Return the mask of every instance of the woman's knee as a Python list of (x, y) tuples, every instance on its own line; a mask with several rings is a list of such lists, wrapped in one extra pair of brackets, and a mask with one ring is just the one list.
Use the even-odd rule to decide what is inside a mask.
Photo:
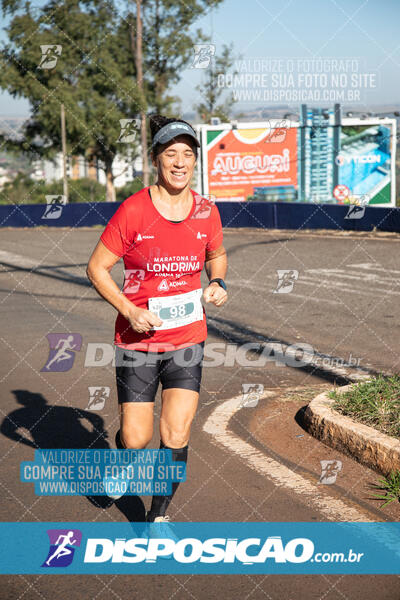
[(164, 424), (160, 429), (161, 438), (164, 444), (169, 447), (174, 448), (180, 448), (186, 446), (188, 443), (190, 435), (190, 423), (188, 426), (179, 428)]
[(120, 434), (122, 445), (128, 449), (138, 449), (145, 448), (151, 440), (153, 433), (153, 412), (154, 408), (153, 403), (135, 403), (125, 403), (121, 405), (120, 414)]
[(140, 449), (144, 448), (148, 445), (152, 438), (152, 431), (138, 431), (131, 428), (126, 427), (122, 426), (120, 435), (123, 446), (127, 449)]

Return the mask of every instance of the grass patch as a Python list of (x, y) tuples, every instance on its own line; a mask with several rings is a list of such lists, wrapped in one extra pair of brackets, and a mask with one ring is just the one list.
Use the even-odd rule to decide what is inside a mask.
[(331, 384), (321, 384), (321, 385), (310, 387), (292, 389), (284, 390), (284, 396), (282, 396), (284, 401), (292, 401), (297, 402), (308, 403), (312, 400), (319, 394), (331, 388)]
[(381, 492), (378, 494), (373, 494), (374, 497), (381, 500), (384, 500), (384, 504), (381, 505), (381, 509), (382, 508), (387, 505), (391, 502), (396, 500), (400, 502), (400, 471), (392, 471), (388, 477), (379, 479), (379, 484), (374, 484), (373, 488)]
[(395, 375), (390, 377), (380, 376), (368, 381), (355, 384), (347, 391), (341, 393), (340, 389), (330, 392), (329, 397), (335, 400), (333, 408), (342, 414), (350, 417), (359, 422), (370, 426), (384, 433), (394, 437), (400, 438), (400, 375)]

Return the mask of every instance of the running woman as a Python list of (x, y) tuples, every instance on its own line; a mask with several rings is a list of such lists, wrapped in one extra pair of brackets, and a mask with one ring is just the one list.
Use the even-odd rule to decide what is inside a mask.
[[(204, 343), (207, 336), (206, 318), (201, 299), (220, 307), (227, 301), (225, 281), (227, 266), (220, 216), (216, 206), (194, 192), (190, 187), (200, 145), (193, 128), (185, 121), (156, 115), (150, 119), (152, 140), (151, 153), (152, 162), (157, 171), (157, 182), (132, 195), (122, 203), (107, 225), (89, 261), (87, 275), (98, 293), (118, 311), (115, 328), (117, 390), (120, 415), (120, 428), (116, 436), (117, 448), (144, 449), (153, 437), (154, 401), (160, 381), (162, 386), (162, 403), (160, 419), (160, 448), (172, 449), (172, 460), (187, 462), (189, 436), (199, 397)], [(151, 508), (146, 515), (147, 522), (167, 522), (166, 510), (178, 486), (174, 481), (170, 496), (152, 496)], [(125, 271), (124, 288), (120, 290), (109, 273), (121, 257), (124, 261)], [(200, 277), (204, 265), (209, 279), (208, 285), (202, 293)]]

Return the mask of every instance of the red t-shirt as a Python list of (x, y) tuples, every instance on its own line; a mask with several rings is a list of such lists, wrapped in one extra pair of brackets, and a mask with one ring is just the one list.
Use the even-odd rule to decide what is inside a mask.
[[(154, 205), (147, 187), (126, 199), (120, 206), (107, 225), (100, 239), (111, 252), (123, 258), (125, 269), (125, 278), (123, 292), (136, 306), (149, 309), (148, 299), (183, 294), (201, 289), (200, 277), (204, 264), (206, 250), (213, 251), (221, 246), (223, 238), (220, 216), (216, 206), (192, 190), (193, 206), (187, 218), (180, 223), (172, 223), (161, 215)], [(119, 313), (115, 325), (115, 344), (124, 348), (159, 352), (168, 350), (181, 348), (204, 341), (207, 336), (205, 311), (203, 307), (201, 319), (176, 327), (141, 333), (134, 331), (127, 320)]]

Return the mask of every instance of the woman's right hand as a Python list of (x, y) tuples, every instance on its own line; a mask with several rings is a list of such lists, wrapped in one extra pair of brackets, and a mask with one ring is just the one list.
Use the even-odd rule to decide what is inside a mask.
[(134, 306), (132, 306), (125, 317), (129, 322), (133, 330), (137, 332), (142, 333), (149, 331), (155, 326), (161, 326), (163, 322), (159, 317), (150, 311), (146, 309)]

